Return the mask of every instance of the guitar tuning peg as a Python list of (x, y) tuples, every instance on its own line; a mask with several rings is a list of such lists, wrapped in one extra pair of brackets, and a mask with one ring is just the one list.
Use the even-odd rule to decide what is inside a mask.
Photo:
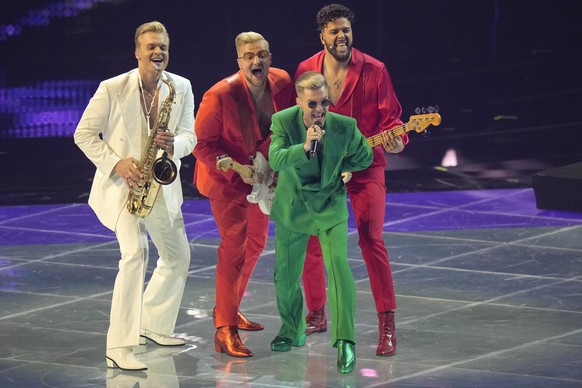
[(431, 133), (430, 131), (425, 129), (425, 130), (421, 132), (421, 135), (424, 137), (429, 137)]
[(421, 110), (418, 106), (415, 110), (415, 112), (417, 115), (421, 113)]
[(432, 106), (429, 106), (427, 109), (428, 113), (434, 113), (435, 110), (434, 109)]
[(422, 111), (423, 114), (427, 113), (426, 112), (426, 110), (424, 106), (421, 111)]
[(437, 113), (439, 112), (440, 108), (438, 105), (435, 105), (434, 108), (434, 112)]

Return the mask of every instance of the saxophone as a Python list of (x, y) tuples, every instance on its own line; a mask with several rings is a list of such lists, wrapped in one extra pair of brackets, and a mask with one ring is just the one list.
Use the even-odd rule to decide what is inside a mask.
[(176, 165), (168, 156), (167, 152), (161, 150), (159, 146), (155, 143), (155, 138), (158, 132), (167, 131), (171, 111), (175, 96), (175, 90), (169, 79), (161, 76), (162, 70), (155, 66), (161, 80), (168, 86), (170, 91), (168, 97), (164, 100), (155, 124), (150, 133), (142, 158), (137, 167), (144, 177), (144, 184), (129, 190), (127, 208), (129, 212), (139, 217), (143, 218), (149, 215), (152, 210), (161, 186), (169, 184), (173, 182), (178, 174)]

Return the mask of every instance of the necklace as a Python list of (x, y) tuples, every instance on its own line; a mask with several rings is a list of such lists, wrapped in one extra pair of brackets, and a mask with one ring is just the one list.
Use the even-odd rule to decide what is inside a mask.
[(151, 93), (150, 93), (144, 88), (141, 90), (146, 93), (150, 98), (153, 98), (155, 95), (155, 91), (153, 96)]
[(343, 78), (346, 74), (347, 72), (347, 68), (346, 66), (338, 75), (338, 77), (334, 83), (332, 84), (335, 89), (339, 89), (342, 87), (343, 83)]
[[(142, 93), (141, 94), (144, 106), (146, 119), (147, 120), (149, 126), (149, 121), (155, 100), (157, 93), (158, 88), (156, 87), (155, 91), (153, 95), (153, 96), (144, 89), (143, 84), (141, 88)], [(147, 106), (144, 93), (144, 92), (148, 94), (151, 98), (151, 102), (148, 110)]]

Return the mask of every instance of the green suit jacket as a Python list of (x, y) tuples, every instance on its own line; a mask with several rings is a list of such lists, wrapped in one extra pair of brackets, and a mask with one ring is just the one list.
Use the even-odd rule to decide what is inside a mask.
[(269, 163), (272, 169), (279, 172), (275, 196), (270, 215), (273, 220), (287, 229), (295, 232), (315, 234), (319, 230), (326, 230), (348, 219), (345, 185), (341, 178), (341, 173), (362, 170), (368, 167), (373, 159), (372, 151), (366, 139), (356, 127), (356, 121), (352, 118), (329, 112), (326, 115), (325, 134), (320, 143), (323, 152), (310, 160), (303, 148), (306, 138), (306, 128), (303, 122), (302, 112), (298, 105), (273, 114), (271, 128), (272, 132), (269, 153)]

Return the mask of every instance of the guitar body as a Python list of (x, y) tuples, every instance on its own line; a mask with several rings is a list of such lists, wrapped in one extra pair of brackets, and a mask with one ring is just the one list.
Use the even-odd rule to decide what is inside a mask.
[[(272, 186), (275, 172), (270, 167), (264, 156), (258, 151), (252, 165), (261, 180), (261, 183), (252, 184), (251, 194), (247, 195), (247, 200), (251, 203), (256, 203), (264, 214), (269, 215), (272, 205), (275, 190)], [(240, 164), (234, 161), (229, 156), (222, 156), (217, 158), (217, 168), (226, 171), (232, 168), (242, 176), (249, 178), (254, 174), (253, 169), (249, 166)]]
[(247, 200), (251, 203), (257, 203), (263, 213), (269, 215), (273, 201), (275, 188), (272, 186), (275, 172), (271, 169), (267, 161), (261, 153), (257, 152), (255, 159), (253, 161), (253, 165), (258, 173), (263, 177), (261, 183), (253, 184), (251, 193), (247, 196)]

